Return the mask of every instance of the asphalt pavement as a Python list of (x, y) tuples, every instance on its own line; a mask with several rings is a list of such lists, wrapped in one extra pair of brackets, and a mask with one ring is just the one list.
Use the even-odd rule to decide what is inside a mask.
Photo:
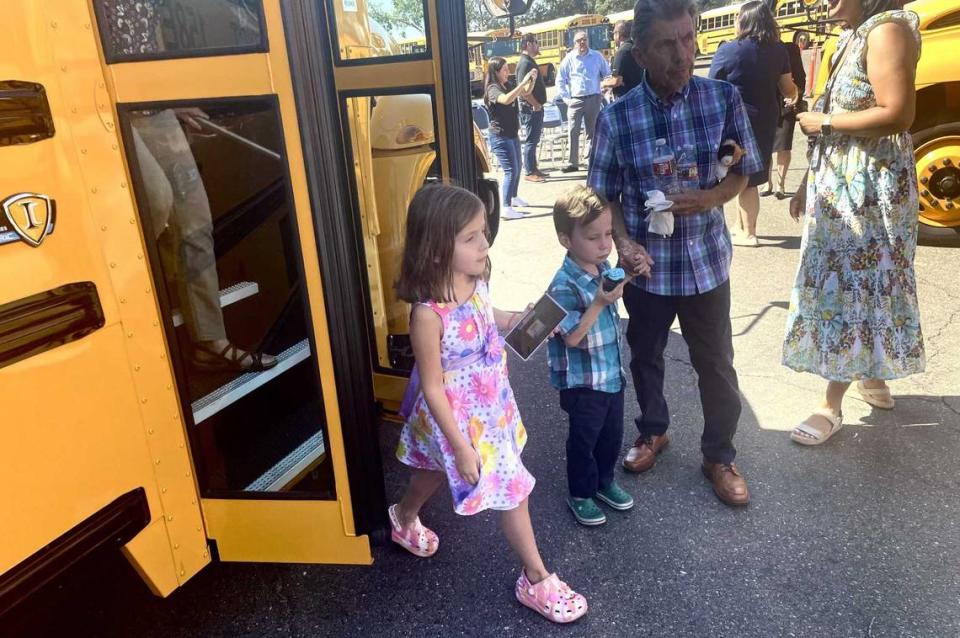
[[(764, 197), (759, 225), (760, 248), (735, 248), (732, 276), (734, 346), (745, 406), (736, 440), (737, 462), (749, 481), (753, 502), (739, 511), (721, 505), (700, 473), (698, 443), (702, 422), (696, 379), (677, 326), (667, 348), (666, 394), (672, 413), (671, 444), (651, 472), (618, 477), (638, 503), (629, 513), (608, 511), (608, 524), (595, 528), (579, 527), (565, 507), (565, 418), (550, 387), (543, 348), (529, 361), (510, 360), (511, 379), (530, 438), (523, 459), (539, 482), (531, 498), (532, 517), (546, 564), (588, 597), (590, 613), (572, 626), (556, 627), (516, 603), (512, 589), (519, 567), (498, 529), (495, 513), (463, 518), (453, 514), (448, 494), (438, 493), (421, 518), (442, 536), (438, 555), (425, 561), (391, 546), (376, 547), (373, 567), (212, 564), (167, 599), (154, 598), (120, 558), (77, 573), (46, 597), (41, 611), (17, 625), (18, 635), (207, 637), (314, 636), (349, 637), (501, 636), (960, 637), (960, 479), (954, 465), (960, 453), (960, 357), (955, 346), (960, 336), (960, 249), (920, 247), (916, 262), (928, 372), (891, 384), (898, 406), (893, 412), (876, 411), (852, 396), (843, 406), (848, 425), (823, 448), (806, 448), (791, 443), (785, 431), (806, 415), (822, 396), (823, 381), (782, 368), (779, 353), (789, 293), (799, 254), (799, 227), (787, 216), (786, 202)], [(557, 173), (544, 185), (524, 183), (519, 193), (530, 202), (527, 218), (502, 222), (493, 251), (492, 295), (499, 308), (519, 308), (540, 295), (563, 257), (549, 215), (555, 195), (584, 177)], [(391, 454), (399, 431), (385, 423), (381, 439), (389, 498), (399, 498), (408, 475)], [(628, 388), (625, 450), (635, 435), (631, 421), (637, 414), (634, 392)], [(788, 191), (798, 183), (805, 164), (799, 156), (788, 181)]]

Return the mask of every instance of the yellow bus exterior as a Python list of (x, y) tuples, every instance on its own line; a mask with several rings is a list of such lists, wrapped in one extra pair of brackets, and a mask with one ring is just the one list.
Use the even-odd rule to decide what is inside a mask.
[[(920, 215), (919, 237), (921, 242), (956, 244), (960, 238), (960, 69), (955, 61), (956, 52), (960, 46), (960, 6), (951, 0), (919, 0), (905, 5), (905, 9), (913, 11), (919, 16), (922, 47), (916, 78), (916, 115), (910, 130), (913, 139), (920, 200)], [(820, 64), (815, 93), (821, 95), (829, 75), (829, 64)], [(824, 61), (831, 60), (835, 51), (835, 39), (824, 48)]]
[[(165, 597), (214, 560), (370, 564), (370, 537), (385, 530), (384, 499), (376, 433), (377, 401), (388, 407), (399, 399), (408, 365), (386, 341), (402, 335), (407, 307), (389, 296), (406, 205), (426, 179), (451, 178), (469, 185), (486, 166), (465, 107), (446, 112), (445, 101), (466, 101), (463, 7), (427, 0), (426, 50), (404, 56), (369, 24), (365, 0), (307, 3), (140, 0), (144, 29), (116, 20), (119, 0), (24, 0), (7, 7), (5, 22), (11, 31), (31, 35), (0, 61), (0, 262), (8, 276), (0, 284), (0, 382), (7, 393), (0, 458), (0, 616), (72, 562), (109, 546), (119, 547), (153, 592)], [(276, 355), (273, 366), (244, 372), (225, 350), (199, 358), (211, 315), (220, 319), (231, 343)], [(198, 306), (200, 281), (212, 275), (211, 307)]]
[[(825, 4), (817, 0), (778, 0), (772, 9), (781, 32), (781, 40), (785, 42), (793, 42), (802, 48), (822, 44), (830, 35), (830, 25), (825, 21), (826, 13)], [(736, 38), (736, 22), (741, 2), (702, 12), (699, 17), (697, 41), (699, 55), (713, 55), (720, 45)]]

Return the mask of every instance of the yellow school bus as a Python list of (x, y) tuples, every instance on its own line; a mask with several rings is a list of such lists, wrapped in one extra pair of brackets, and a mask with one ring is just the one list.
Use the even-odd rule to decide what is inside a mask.
[(425, 1), (424, 49), (406, 54), (392, 47), (367, 18), (367, 1), (289, 2), (270, 0), (22, 0), (4, 6), (6, 31), (23, 37), (0, 59), (0, 265), (0, 383), (5, 395), (0, 456), (0, 614), (14, 607), (66, 566), (104, 548), (119, 547), (153, 592), (167, 596), (212, 560), (366, 564), (372, 562), (370, 543), (385, 530), (385, 499), (377, 434), (381, 408), (397, 405), (410, 364), (406, 307), (392, 295), (407, 201), (425, 181), (451, 178), (496, 201), (496, 184), (477, 180), (484, 166), (471, 128), (463, 6), (438, 0)]
[(587, 31), (591, 48), (596, 48), (609, 54), (610, 38), (609, 27), (604, 16), (597, 14), (578, 14), (523, 26), (511, 35), (508, 29), (499, 29), (488, 32), (489, 41), (483, 45), (484, 58), (488, 60), (495, 56), (505, 57), (513, 74), (520, 55), (520, 39), (522, 35), (529, 33), (535, 34), (540, 45), (540, 52), (537, 58), (538, 68), (547, 86), (554, 86), (561, 61), (572, 47), (574, 32), (581, 30)]
[[(910, 130), (913, 139), (920, 204), (919, 240), (929, 244), (945, 243), (955, 245), (960, 243), (960, 69), (955, 60), (960, 41), (960, 7), (952, 0), (919, 0), (905, 5), (905, 9), (916, 12), (919, 17), (922, 47), (916, 78), (916, 115)], [(829, 63), (820, 64), (816, 85), (816, 95), (822, 94), (829, 74)], [(824, 49), (824, 62), (831, 60), (835, 51), (835, 40)]]
[[(830, 36), (831, 26), (826, 20), (826, 4), (820, 0), (768, 0), (780, 29), (782, 41), (795, 43), (803, 49), (815, 44), (822, 44)], [(699, 55), (713, 55), (720, 45), (736, 38), (736, 25), (739, 9), (743, 2), (732, 4), (702, 12), (699, 16), (697, 42)]]

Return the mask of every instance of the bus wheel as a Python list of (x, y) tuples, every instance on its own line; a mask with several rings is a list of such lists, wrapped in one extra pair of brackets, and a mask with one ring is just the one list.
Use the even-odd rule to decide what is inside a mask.
[(924, 129), (913, 134), (919, 197), (919, 242), (929, 245), (949, 245), (960, 246), (960, 123), (949, 123)]
[(487, 224), (489, 231), (489, 243), (492, 246), (498, 232), (500, 217), (500, 206), (499, 183), (494, 179), (482, 178), (478, 180), (478, 195), (483, 202), (487, 212)]
[(796, 32), (793, 37), (793, 43), (797, 45), (801, 50), (805, 50), (809, 46), (810, 38), (809, 34), (802, 32)]

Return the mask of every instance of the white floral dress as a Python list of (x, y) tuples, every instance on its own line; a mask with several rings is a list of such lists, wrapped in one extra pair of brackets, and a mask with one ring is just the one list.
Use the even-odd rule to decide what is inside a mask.
[[(868, 138), (837, 134), (821, 138), (813, 150), (801, 247), (801, 259), (790, 301), (782, 358), (783, 364), (795, 370), (811, 372), (829, 380), (848, 381), (865, 378), (894, 379), (923, 371), (925, 360), (913, 265), (918, 225), (918, 194), (912, 143), (908, 132), (877, 138)], [(893, 11), (875, 15), (855, 30), (842, 33), (837, 49), (851, 48), (836, 71), (829, 107), (831, 113), (860, 111), (877, 105), (866, 71), (866, 48), (869, 31), (883, 22), (896, 21), (908, 25), (919, 42), (918, 17), (910, 11)]]
[[(417, 389), (397, 447), (396, 456), (401, 462), (414, 468), (444, 472), (450, 488), (456, 513), (470, 515), (486, 509), (509, 510), (518, 506), (532, 491), (535, 481), (520, 459), (527, 437), (509, 381), (503, 338), (498, 334), (486, 282), (479, 280), (472, 298), (461, 305), (431, 301), (423, 304), (441, 317), (443, 328), (441, 355), (445, 392), (461, 434), (479, 454), (481, 461), (480, 480), (475, 486), (466, 482), (457, 470), (453, 448), (432, 415), (422, 392)], [(417, 387), (416, 375), (411, 377), (412, 385)]]

